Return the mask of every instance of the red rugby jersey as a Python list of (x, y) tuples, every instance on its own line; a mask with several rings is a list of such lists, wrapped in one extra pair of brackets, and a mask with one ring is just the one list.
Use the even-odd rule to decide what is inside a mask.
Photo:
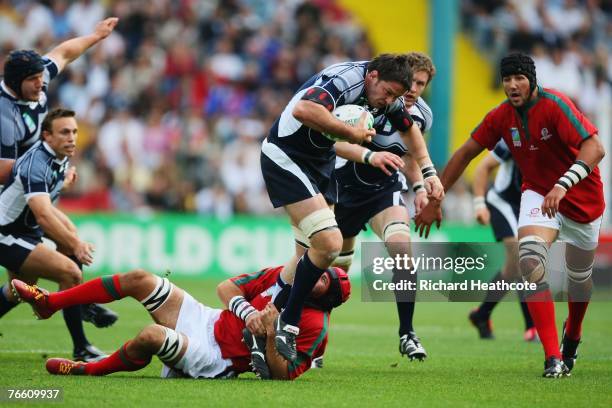
[[(329, 313), (305, 306), (299, 324), (300, 332), (296, 340), (297, 345), (298, 357), (295, 362), (289, 364), (289, 375), (292, 380), (307, 371), (311, 366), (312, 359), (322, 356), (327, 344), (327, 331), (329, 323)], [(238, 374), (243, 372), (250, 371), (250, 354), (242, 339), (242, 331), (246, 324), (229, 310), (224, 310), (215, 324), (214, 330), (215, 338), (221, 349), (223, 358), (228, 358), (232, 360), (234, 371)], [(283, 267), (266, 268), (256, 273), (239, 275), (231, 279), (241, 290), (245, 298), (258, 310), (263, 310), (267, 304), (271, 301), (271, 297), (267, 292), (275, 283)]]
[[(558, 180), (575, 161), (582, 141), (598, 132), (597, 128), (579, 111), (567, 96), (555, 90), (539, 87), (537, 98), (529, 102), (524, 108), (515, 109), (508, 100), (489, 112), (472, 133), (471, 137), (484, 147), (492, 150), (501, 137), (505, 140), (523, 176), (522, 190), (532, 190), (544, 196), (550, 191)], [(560, 213), (579, 223), (588, 223), (603, 215), (605, 204), (599, 169), (596, 167), (587, 178), (570, 188), (560, 205)]]

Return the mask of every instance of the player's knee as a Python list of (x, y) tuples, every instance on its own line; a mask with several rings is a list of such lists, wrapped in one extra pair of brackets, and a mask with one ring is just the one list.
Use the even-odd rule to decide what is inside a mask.
[(535, 235), (531, 235), (523, 238), (519, 241), (519, 267), (521, 274), (525, 280), (531, 283), (540, 283), (544, 281), (547, 261), (548, 249), (545, 241), (541, 238)]
[(566, 269), (569, 281), (578, 284), (583, 284), (589, 282), (591, 279), (593, 270), (594, 262), (587, 266), (573, 266), (566, 262)]
[(167, 327), (159, 326), (163, 331), (163, 339), (160, 344), (155, 353), (163, 363), (173, 366), (180, 369), (183, 363), (178, 361), (185, 344), (185, 337), (180, 333)]
[(402, 221), (394, 221), (385, 225), (383, 229), (383, 239), (385, 243), (403, 243), (410, 242), (410, 228), (408, 224)]
[(165, 337), (165, 329), (163, 326), (156, 324), (152, 324), (147, 326), (137, 335), (133, 341), (142, 349), (146, 349), (155, 352), (161, 347), (164, 341)]
[(145, 283), (149, 281), (153, 282), (156, 278), (152, 274), (142, 269), (138, 268), (124, 274), (120, 275), (121, 288), (128, 289), (132, 287), (138, 287)]
[(77, 285), (82, 282), (82, 272), (74, 262), (70, 261), (66, 263), (65, 267), (62, 272), (59, 284), (64, 288), (72, 287)]
[(340, 255), (342, 247), (342, 236), (337, 228), (319, 232), (311, 238), (312, 246), (311, 250), (314, 250), (321, 254), (330, 264)]

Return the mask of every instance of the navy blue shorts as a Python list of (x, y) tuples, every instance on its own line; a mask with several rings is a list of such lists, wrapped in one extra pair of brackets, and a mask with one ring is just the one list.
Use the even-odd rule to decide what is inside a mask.
[(520, 208), (520, 203), (510, 203), (499, 196), (494, 190), (490, 189), (487, 194), (486, 199), (486, 204), (491, 216), (491, 224), (496, 241), (500, 242), (505, 238), (517, 236), (519, 212)]
[(0, 234), (0, 264), (8, 270), (14, 273), (18, 273), (25, 260), (36, 246), (40, 243), (42, 243), (42, 239), (38, 237), (27, 235), (4, 235)]
[(366, 188), (363, 191), (350, 193), (346, 191), (341, 191), (340, 201), (335, 207), (334, 211), (339, 228), (344, 238), (356, 237), (362, 229), (364, 232), (370, 219), (387, 208), (394, 206), (403, 206), (405, 205), (401, 195), (402, 186), (399, 181), (385, 189), (377, 192), (368, 192)]
[(267, 191), (273, 206), (277, 208), (291, 204), (322, 194), (328, 204), (335, 204), (338, 199), (338, 190), (334, 170), (334, 159), (320, 163), (310, 163), (290, 156), (275, 144), (263, 141), (261, 157), (261, 168)]

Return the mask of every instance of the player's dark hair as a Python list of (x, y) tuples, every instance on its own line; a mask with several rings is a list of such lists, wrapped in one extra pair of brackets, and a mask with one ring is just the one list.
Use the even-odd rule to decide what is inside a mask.
[(379, 80), (395, 82), (399, 83), (407, 90), (411, 88), (412, 84), (412, 70), (408, 56), (405, 54), (387, 54), (380, 54), (368, 63), (368, 72), (377, 71)]
[(423, 53), (419, 52), (411, 52), (406, 54), (413, 73), (422, 71), (428, 74), (428, 83), (432, 80), (436, 73), (436, 69), (431, 58), (427, 55)]
[(41, 56), (33, 50), (15, 50), (10, 52), (4, 64), (4, 81), (13, 92), (20, 98), (23, 96), (21, 92), (21, 84), (27, 77), (44, 71), (44, 62)]
[(75, 117), (76, 115), (74, 111), (67, 109), (59, 108), (55, 109), (48, 113), (41, 125), (41, 133), (40, 137), (42, 141), (42, 132), (46, 131), (50, 133), (52, 130), (52, 124), (54, 120), (61, 118), (71, 117)]

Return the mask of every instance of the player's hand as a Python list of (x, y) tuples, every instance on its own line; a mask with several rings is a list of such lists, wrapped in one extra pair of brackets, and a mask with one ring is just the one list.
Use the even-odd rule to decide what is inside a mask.
[(95, 250), (92, 244), (80, 240), (74, 250), (74, 254), (77, 259), (84, 265), (90, 266), (93, 261), (93, 254)]
[(418, 193), (417, 191), (414, 201), (415, 211), (415, 216), (420, 214), (422, 210), (426, 207), (429, 202), (426, 191), (421, 189)]
[(440, 201), (442, 200), (445, 194), (444, 189), (440, 180), (437, 176), (433, 176), (425, 179), (424, 182), (424, 186), (429, 196), (434, 199)]
[(485, 207), (481, 207), (483, 208), (479, 208), (475, 209), (475, 217), (477, 222), (482, 225), (488, 225), (490, 222), (490, 211)]
[(65, 174), (63, 187), (62, 188), (64, 191), (69, 189), (73, 187), (73, 186), (76, 182), (78, 177), (77, 173), (76, 168), (75, 166), (70, 166), (67, 170)]
[(356, 126), (351, 127), (352, 131), (352, 135), (348, 142), (355, 144), (362, 144), (367, 142), (371, 142), (373, 136), (375, 136), (376, 132), (374, 129), (368, 129), (366, 124), (369, 114), (368, 112), (364, 111), (361, 115), (359, 120)]
[(440, 201), (433, 199), (429, 201), (429, 202), (415, 218), (415, 231), (417, 231), (420, 237), (428, 238), (430, 231), (431, 226), (435, 221), (437, 229), (441, 226), (442, 214), (440, 206)]
[(404, 163), (402, 159), (398, 156), (390, 152), (381, 151), (379, 152), (374, 152), (370, 158), (369, 163), (370, 165), (379, 169), (389, 176), (393, 174), (389, 169), (389, 168), (393, 169), (393, 172), (397, 171), (400, 168), (404, 167)]
[(248, 316), (245, 321), (246, 326), (253, 335), (262, 337), (266, 335), (266, 329), (263, 323), (261, 313), (260, 311), (256, 311)]
[(275, 306), (273, 302), (269, 302), (264, 309), (260, 312), (262, 321), (266, 331), (267, 335), (271, 335), (275, 334), (274, 322), (279, 313)]
[(116, 17), (111, 17), (99, 22), (98, 22), (95, 28), (94, 33), (99, 40), (104, 39), (110, 35), (118, 23), (119, 19)]
[(566, 194), (566, 190), (559, 186), (554, 186), (553, 188), (545, 197), (541, 207), (542, 213), (550, 218), (554, 218), (559, 210), (559, 205), (560, 201), (564, 198)]

